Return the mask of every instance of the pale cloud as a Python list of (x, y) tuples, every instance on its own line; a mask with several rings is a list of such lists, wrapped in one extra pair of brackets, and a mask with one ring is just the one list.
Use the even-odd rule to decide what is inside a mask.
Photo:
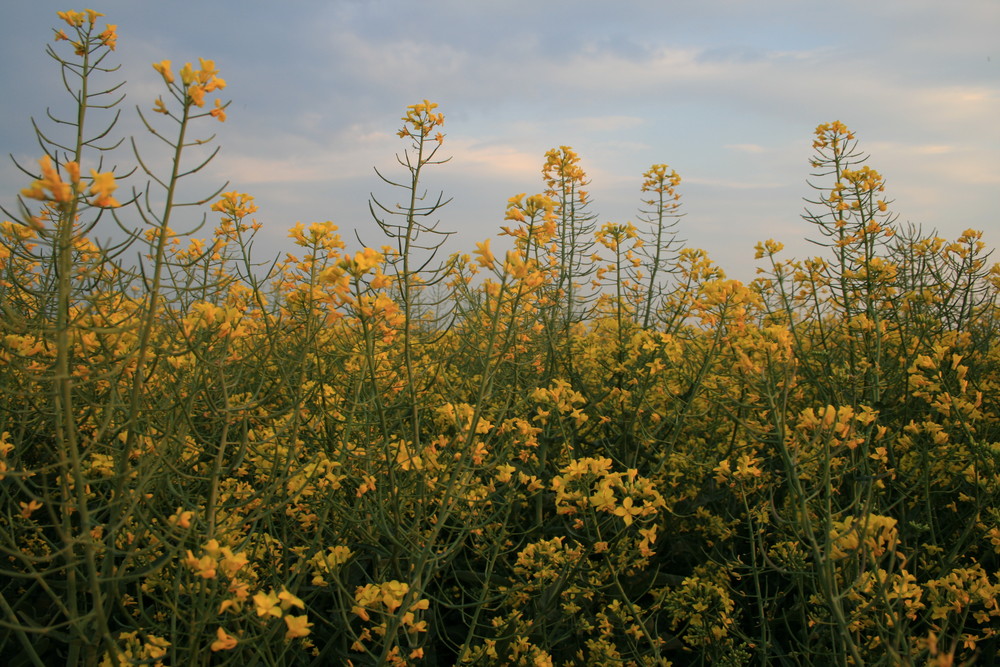
[(332, 62), (338, 62), (348, 77), (362, 78), (372, 86), (391, 85), (396, 90), (425, 86), (433, 80), (442, 81), (458, 77), (466, 67), (469, 55), (460, 48), (439, 40), (421, 41), (409, 38), (394, 40), (390, 43), (368, 38), (350, 31), (338, 30), (330, 33), (327, 42), (327, 51)]
[(938, 156), (951, 154), (963, 149), (955, 145), (910, 143), (880, 140), (864, 142), (865, 150), (878, 158), (884, 159), (889, 158), (907, 158), (927, 156)]
[(453, 163), (460, 166), (463, 171), (473, 172), (485, 178), (501, 177), (512, 178), (520, 178), (539, 170), (543, 156), (527, 152), (512, 146), (483, 144), (471, 139), (450, 140), (445, 142), (446, 154), (450, 155)]
[(752, 181), (695, 176), (684, 178), (683, 182), (694, 185), (706, 186), (713, 188), (733, 190), (749, 190), (774, 189), (787, 187), (787, 184), (778, 182), (758, 182)]
[(738, 152), (751, 153), (765, 153), (768, 149), (757, 144), (752, 144), (746, 143), (744, 144), (728, 144), (724, 146), (724, 148)]
[(939, 155), (954, 152), (955, 148), (954, 146), (942, 145), (924, 145), (922, 146), (914, 146), (913, 151), (919, 155)]
[[(958, 130), (949, 126), (962, 123), (976, 123), (987, 122), (1000, 116), (1000, 90), (987, 88), (983, 86), (963, 86), (943, 84), (918, 86), (893, 87), (885, 97), (896, 102), (892, 106), (906, 112), (898, 120), (909, 126), (919, 127), (924, 122), (929, 129), (945, 128)], [(994, 138), (1000, 137), (993, 124), (989, 123)], [(919, 134), (913, 138), (919, 141)]]
[(589, 91), (600, 90), (604, 95), (633, 94), (645, 90), (652, 92), (667, 84), (715, 80), (726, 77), (728, 66), (720, 63), (701, 61), (699, 49), (661, 47), (642, 60), (627, 58), (612, 52), (580, 53), (563, 62), (546, 63), (542, 68), (546, 79), (559, 81), (568, 89)]
[(237, 154), (233, 155), (220, 156), (214, 166), (217, 171), (226, 175), (233, 182), (251, 186), (262, 183), (294, 183), (315, 182), (329, 179), (333, 176), (330, 162), (320, 162), (313, 158), (306, 159), (298, 158), (276, 158)]
[(645, 125), (647, 121), (641, 117), (625, 115), (609, 115), (605, 116), (598, 116), (567, 119), (566, 125), (576, 131), (587, 132), (616, 132), (636, 128)]

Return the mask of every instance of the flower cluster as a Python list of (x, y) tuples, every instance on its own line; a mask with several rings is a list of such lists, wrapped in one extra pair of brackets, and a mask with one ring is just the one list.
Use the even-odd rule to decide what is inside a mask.
[[(200, 69), (195, 70), (190, 63), (186, 63), (178, 72), (181, 82), (181, 86), (177, 87), (171, 61), (166, 59), (151, 65), (161, 75), (165, 83), (171, 87), (171, 91), (181, 91), (181, 100), (186, 108), (191, 106), (203, 108), (206, 94), (226, 88), (226, 81), (219, 76), (213, 60), (199, 59)], [(221, 122), (226, 120), (225, 109), (227, 105), (216, 99), (214, 108), (207, 113)], [(168, 114), (169, 112), (161, 97), (155, 101), (154, 110), (159, 113)]]

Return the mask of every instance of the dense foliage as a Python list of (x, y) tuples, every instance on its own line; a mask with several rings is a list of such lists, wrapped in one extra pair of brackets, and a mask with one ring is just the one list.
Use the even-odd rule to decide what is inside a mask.
[[(441, 161), (443, 116), (427, 100), (406, 109), (400, 175), (379, 172), (401, 197), (371, 205), (385, 245), (348, 250), (332, 223), (297, 224), (289, 233), (299, 251), (275, 263), (252, 254), (254, 198), (234, 191), (181, 200), (181, 183), (204, 167), (202, 123), (225, 120), (226, 104), (210, 98), (226, 86), (211, 60), (179, 68), (157, 62), (165, 94), (142, 104), (141, 121), (170, 154), (155, 160), (133, 139), (135, 172), (147, 185), (115, 199), (124, 170), (100, 171), (113, 140), (121, 84), (107, 85), (117, 31), (89, 11), (65, 13), (51, 49), (77, 105), (52, 131), (37, 129), (45, 152), (0, 231), (0, 652), (5, 664), (449, 665), (956, 664), (997, 653), (1000, 534), (1000, 353), (995, 346), (1000, 271), (975, 230), (950, 241), (896, 225), (880, 174), (867, 165), (850, 130), (838, 121), (818, 126), (812, 159), (814, 196), (804, 223), (824, 253), (806, 260), (783, 259), (778, 241), (759, 243), (760, 278), (744, 285), (677, 239), (681, 178), (664, 164), (643, 173), (639, 224), (596, 224), (579, 156), (565, 146), (544, 155), (542, 193), (510, 198), (501, 232), (510, 249), (496, 254), (485, 240), (469, 255), (438, 257), (445, 234), (430, 223), (444, 198), (424, 199), (421, 175)], [(174, 233), (195, 206), (209, 206), (216, 225), (212, 234)]]

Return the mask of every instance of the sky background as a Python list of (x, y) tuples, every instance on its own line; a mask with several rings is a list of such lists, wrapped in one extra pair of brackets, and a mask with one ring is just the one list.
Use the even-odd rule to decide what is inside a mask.
[[(372, 246), (383, 242), (368, 213), (369, 193), (395, 202), (372, 169), (400, 176), (394, 157), (406, 144), (395, 135), (406, 107), (427, 97), (445, 114), (443, 155), (453, 159), (425, 174), (428, 191), (455, 198), (440, 214), (440, 229), (455, 232), (448, 249), (470, 251), (476, 241), (496, 236), (508, 197), (543, 190), (540, 171), (547, 149), (569, 144), (579, 153), (589, 177), (597, 223), (635, 221), (643, 172), (655, 163), (667, 163), (680, 174), (683, 211), (679, 236), (704, 249), (734, 278), (753, 279), (755, 242), (776, 237), (797, 257), (820, 252), (803, 239), (817, 236), (803, 219), (813, 131), (818, 124), (840, 119), (854, 131), (872, 166), (883, 174), (900, 224), (913, 223), (953, 238), (969, 227), (984, 230), (990, 247), (998, 243), (1000, 195), (1000, 0), (844, 0), (834, 3), (805, 0), (530, 0), (335, 0), (329, 1), (107, 0), (90, 6), (118, 26), (118, 79), (128, 80), (120, 130), (148, 146), (151, 138), (137, 123), (135, 105), (148, 109), (165, 86), (149, 64), (170, 58), (176, 66), (211, 58), (228, 84), (221, 97), (232, 100), (227, 123), (201, 121), (204, 134), (215, 132), (222, 151), (196, 183), (202, 196), (221, 185), (254, 195), (262, 228), (256, 250), (264, 256), (292, 249), (286, 231), (297, 222), (335, 221), (355, 248), (354, 229)], [(71, 110), (56, 63), (44, 55), (61, 9), (85, 9), (42, 0), (7, 2), (0, 32), (0, 149), (30, 166), (41, 154), (31, 132), (31, 115), (51, 131), (44, 109)], [(0, 165), (0, 202), (9, 209), (28, 180), (7, 161)], [(186, 208), (175, 230), (197, 222), (200, 212)]]

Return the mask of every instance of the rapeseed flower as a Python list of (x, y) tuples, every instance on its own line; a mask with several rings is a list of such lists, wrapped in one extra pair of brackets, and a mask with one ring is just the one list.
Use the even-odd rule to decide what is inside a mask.
[(310, 634), (312, 625), (308, 620), (308, 615), (296, 616), (289, 615), (284, 617), (287, 628), (285, 635), (286, 640), (300, 637), (304, 637)]
[(214, 652), (233, 649), (238, 645), (238, 639), (230, 635), (220, 626), (217, 630), (217, 639), (211, 644), (210, 649)]
[(266, 594), (262, 593), (254, 594), (253, 601), (255, 605), (257, 615), (261, 617), (266, 616), (273, 616), (278, 618), (282, 618), (281, 601), (277, 595), (272, 591)]
[(152, 66), (156, 71), (160, 73), (166, 83), (169, 84), (173, 83), (175, 79), (171, 70), (171, 60), (164, 60), (158, 63), (153, 63)]
[(90, 203), (95, 206), (111, 208), (120, 206), (120, 204), (112, 195), (117, 186), (113, 172), (109, 172), (99, 173), (91, 169), (92, 181), (89, 192), (96, 197)]
[(103, 44), (108, 47), (112, 51), (116, 49), (117, 41), (117, 32), (116, 34), (117, 25), (109, 24), (103, 32), (98, 36)]

